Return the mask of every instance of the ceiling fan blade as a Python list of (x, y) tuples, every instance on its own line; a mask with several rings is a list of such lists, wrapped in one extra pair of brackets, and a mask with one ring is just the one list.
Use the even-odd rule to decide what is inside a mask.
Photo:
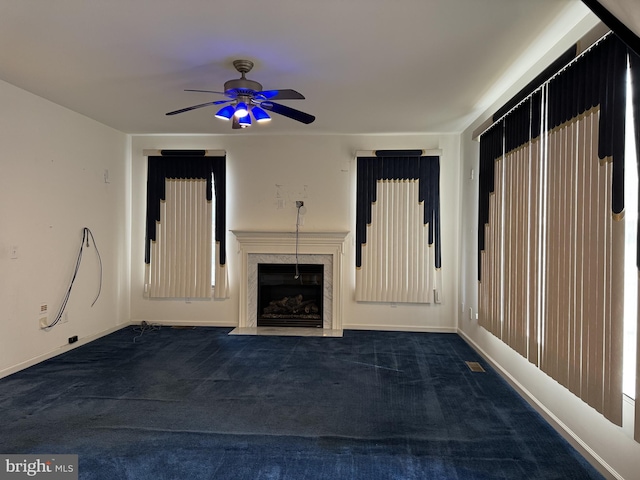
[(192, 106), (166, 113), (166, 115), (174, 115), (185, 112), (204, 107), (214, 105), (231, 102), (233, 100), (224, 100), (220, 101), (208, 102), (206, 103)]
[(284, 105), (269, 101), (264, 101), (260, 105), (263, 109), (268, 110), (281, 115), (288, 117), (292, 119), (306, 124), (310, 124), (315, 120), (315, 116), (306, 113), (289, 107)]
[(225, 92), (213, 91), (206, 90), (190, 89), (185, 89), (185, 91), (194, 92), (213, 93), (218, 94), (225, 95)]
[(267, 100), (278, 100), (301, 99), (306, 99), (303, 95), (296, 91), (291, 89), (283, 89), (279, 90), (270, 90), (266, 91), (256, 92), (256, 97)]

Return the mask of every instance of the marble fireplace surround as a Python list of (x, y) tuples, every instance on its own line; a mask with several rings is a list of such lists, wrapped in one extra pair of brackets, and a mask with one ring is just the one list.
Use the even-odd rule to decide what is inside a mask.
[[(248, 231), (232, 230), (238, 242), (241, 261), (240, 272), (239, 319), (238, 328), (257, 328), (257, 263), (283, 263), (294, 264), (296, 260), (296, 232), (272, 231)], [(323, 319), (323, 330), (342, 330), (343, 295), (342, 295), (344, 243), (348, 232), (314, 231), (316, 232), (303, 231), (298, 233), (298, 263), (303, 264), (324, 264)]]

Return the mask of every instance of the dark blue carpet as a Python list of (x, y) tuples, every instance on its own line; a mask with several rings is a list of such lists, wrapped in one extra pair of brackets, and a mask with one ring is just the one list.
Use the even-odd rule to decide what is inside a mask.
[[(227, 336), (228, 328), (164, 329), (137, 334), (132, 327), (124, 329), (0, 381), (0, 453), (79, 454), (80, 479), (476, 479), (599, 479), (603, 478), (489, 367), (459, 336), (452, 334), (346, 331), (343, 338)], [(480, 361), (487, 373), (471, 373), (464, 361)]]

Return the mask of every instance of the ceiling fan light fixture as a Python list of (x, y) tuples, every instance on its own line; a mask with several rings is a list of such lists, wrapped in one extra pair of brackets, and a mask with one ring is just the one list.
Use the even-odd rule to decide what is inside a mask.
[(241, 128), (246, 128), (250, 126), (251, 124), (251, 118), (248, 114), (243, 117), (240, 118), (238, 122)]
[(251, 110), (251, 111), (257, 123), (267, 122), (271, 120), (271, 118), (264, 109), (261, 108), (257, 106), (253, 106)]
[[(314, 116), (287, 106), (275, 102), (272, 100), (298, 100), (306, 98), (301, 94), (293, 89), (264, 90), (261, 84), (255, 81), (247, 79), (246, 75), (253, 67), (253, 61), (240, 59), (232, 62), (235, 69), (241, 74), (241, 78), (230, 80), (224, 83), (224, 91), (187, 89), (186, 91), (224, 95), (226, 99), (202, 103), (166, 113), (170, 116), (210, 106), (217, 105), (219, 109), (215, 115), (218, 119), (232, 120), (232, 129), (245, 128), (251, 125), (252, 118), (256, 123), (268, 122), (271, 118), (270, 114), (277, 114), (308, 125), (315, 120)], [(223, 103), (225, 107), (220, 108)]]
[(247, 106), (245, 102), (239, 102), (236, 107), (234, 115), (240, 119), (241, 119), (247, 116), (249, 112)]
[(234, 114), (235, 110), (233, 106), (229, 105), (227, 105), (218, 111), (215, 115), (215, 117), (221, 119), (226, 120), (230, 120), (231, 118)]

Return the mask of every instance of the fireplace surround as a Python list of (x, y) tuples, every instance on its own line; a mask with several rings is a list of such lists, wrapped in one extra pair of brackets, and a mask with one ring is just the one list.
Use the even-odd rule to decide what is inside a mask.
[(258, 264), (309, 264), (322, 265), (323, 273), (323, 292), (322, 307), (323, 315), (322, 326), (323, 330), (342, 330), (343, 292), (343, 261), (345, 242), (348, 232), (332, 232), (326, 231), (298, 232), (298, 247), (296, 256), (296, 233), (277, 231), (248, 231), (232, 230), (237, 239), (240, 258), (240, 286), (238, 327), (242, 329), (257, 328), (258, 324), (257, 318), (258, 300), (257, 290), (258, 276)]

